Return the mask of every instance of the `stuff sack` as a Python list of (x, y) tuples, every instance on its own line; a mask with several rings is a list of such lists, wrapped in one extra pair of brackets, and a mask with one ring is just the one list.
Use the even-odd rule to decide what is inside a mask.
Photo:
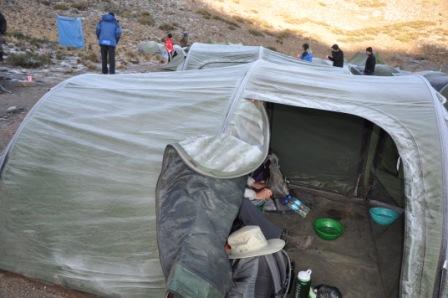
[(269, 166), (270, 178), (268, 183), (268, 187), (272, 190), (273, 194), (273, 197), (279, 199), (284, 197), (288, 195), (289, 191), (283, 175), (280, 170), (279, 161), (278, 157), (274, 154), (270, 154), (268, 157), (269, 162)]

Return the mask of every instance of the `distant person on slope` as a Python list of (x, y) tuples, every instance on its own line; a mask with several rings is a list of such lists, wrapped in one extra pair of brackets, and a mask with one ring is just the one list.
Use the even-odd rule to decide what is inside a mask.
[(333, 66), (342, 68), (344, 64), (344, 54), (337, 44), (334, 44), (331, 48), (331, 56), (328, 56), (328, 59), (332, 61), (333, 61)]
[(375, 71), (376, 62), (376, 58), (374, 54), (373, 55), (373, 51), (372, 47), (368, 47), (367, 49), (366, 47), (366, 53), (368, 57), (365, 64), (364, 74), (367, 75), (373, 75)]
[(299, 58), (304, 61), (311, 62), (312, 62), (313, 58), (313, 55), (308, 43), (305, 43), (302, 45), (303, 51)]
[(168, 62), (177, 55), (177, 53), (174, 48), (174, 44), (173, 40), (172, 36), (173, 37), (171, 33), (168, 33), (168, 34), (164, 41), (166, 52), (167, 50), (168, 56)]
[(103, 15), (101, 21), (97, 25), (96, 29), (96, 33), (101, 50), (102, 70), (102, 74), (115, 74), (115, 49), (118, 43), (121, 36), (122, 31), (120, 26), (118, 22), (115, 17), (114, 13), (110, 12), (110, 13)]
[(4, 57), (3, 59), (4, 51), (3, 53), (4, 35), (6, 34), (7, 28), (7, 23), (5, 18), (3, 14), (0, 11), (0, 61), (3, 61)]

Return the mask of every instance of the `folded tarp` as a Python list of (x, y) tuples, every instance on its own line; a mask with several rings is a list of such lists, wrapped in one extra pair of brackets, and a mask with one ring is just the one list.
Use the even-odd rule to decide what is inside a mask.
[(57, 20), (58, 36), (59, 37), (58, 41), (61, 46), (76, 48), (84, 48), (84, 38), (83, 31), (82, 22), (81, 18), (75, 17), (71, 17), (57, 16)]

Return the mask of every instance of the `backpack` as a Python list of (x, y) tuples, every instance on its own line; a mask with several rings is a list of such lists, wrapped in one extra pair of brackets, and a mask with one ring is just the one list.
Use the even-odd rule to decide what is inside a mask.
[(263, 297), (276, 298), (283, 298), (287, 296), (291, 289), (292, 281), (294, 277), (294, 267), (287, 253), (283, 250), (273, 254), (249, 258), (233, 260), (232, 267), (234, 286), (226, 296), (228, 298), (259, 298)]

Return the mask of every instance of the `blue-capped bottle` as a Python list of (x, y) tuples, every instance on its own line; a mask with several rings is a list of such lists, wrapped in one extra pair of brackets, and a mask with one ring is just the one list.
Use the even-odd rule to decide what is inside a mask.
[(289, 194), (283, 199), (284, 204), (288, 206), (288, 208), (296, 213), (297, 213), (304, 218), (306, 217), (310, 210), (310, 208), (308, 207), (302, 202), (298, 199)]

